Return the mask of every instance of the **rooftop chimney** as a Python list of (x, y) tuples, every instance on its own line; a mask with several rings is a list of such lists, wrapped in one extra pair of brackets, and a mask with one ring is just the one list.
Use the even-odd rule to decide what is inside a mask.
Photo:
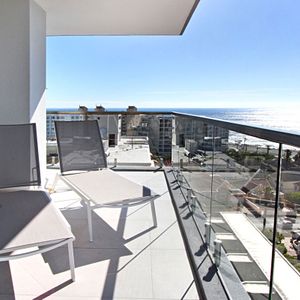
[(85, 106), (79, 106), (78, 111), (82, 112), (83, 113), (87, 113), (88, 112), (88, 108)]
[(128, 112), (137, 112), (137, 108), (134, 106), (128, 106), (127, 111)]
[(97, 105), (95, 108), (95, 111), (98, 112), (105, 112), (105, 108), (101, 105)]

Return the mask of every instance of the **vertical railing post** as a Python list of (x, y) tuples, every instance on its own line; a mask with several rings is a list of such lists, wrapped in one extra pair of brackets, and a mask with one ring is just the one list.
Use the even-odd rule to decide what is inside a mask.
[(191, 202), (192, 194), (192, 189), (188, 187), (187, 190), (187, 202), (190, 203)]
[(194, 213), (196, 209), (196, 205), (197, 197), (194, 195), (192, 195), (191, 198), (191, 208), (193, 213)]
[(208, 249), (210, 245), (210, 236), (211, 224), (208, 222), (206, 222), (205, 225), (205, 240), (207, 247)]
[(55, 164), (55, 159), (56, 161), (55, 156), (51, 156), (51, 165), (54, 166)]
[(107, 136), (108, 146), (109, 144), (109, 124), (110, 118), (109, 120), (109, 115), (107, 115), (107, 121), (106, 119), (107, 123), (107, 126), (106, 124), (107, 130)]
[(183, 168), (183, 159), (181, 157), (180, 162), (180, 170), (184, 169)]
[(164, 162), (163, 157), (159, 157), (159, 165), (161, 169), (164, 165)]
[(212, 135), (212, 162), (211, 179), (211, 195), (210, 204), (209, 223), (211, 223), (212, 217), (212, 210), (213, 192), (214, 174), (214, 165), (215, 147), (215, 126), (213, 126)]
[(221, 240), (215, 239), (214, 242), (214, 254), (213, 254), (215, 261), (216, 266), (219, 267), (221, 262), (221, 248), (222, 244)]
[(274, 268), (275, 260), (276, 244), (277, 224), (277, 220), (279, 204), (280, 185), (281, 181), (281, 174), (282, 154), (282, 145), (280, 142), (278, 152), (277, 172), (276, 191), (275, 204), (274, 217), (273, 230), (272, 247), (271, 264), (270, 277), (269, 296), (269, 300), (273, 299), (272, 298), (272, 294), (274, 277)]

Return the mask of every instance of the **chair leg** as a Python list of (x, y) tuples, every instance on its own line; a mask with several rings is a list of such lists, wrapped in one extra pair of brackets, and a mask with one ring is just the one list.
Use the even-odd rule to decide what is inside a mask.
[(154, 199), (153, 198), (150, 202), (152, 215), (153, 221), (154, 228), (155, 227), (157, 227), (157, 219), (155, 207), (154, 203)]
[(55, 178), (52, 184), (52, 187), (50, 187), (49, 186), (48, 191), (50, 194), (55, 192), (55, 190), (57, 183), (60, 178), (59, 174), (57, 174), (56, 173)]
[(88, 221), (89, 237), (89, 241), (92, 242), (93, 242), (93, 236), (92, 219), (92, 212), (91, 205), (89, 201), (86, 202), (87, 206), (87, 217)]
[(70, 239), (68, 243), (68, 247), (69, 261), (70, 270), (71, 274), (71, 278), (74, 283), (75, 281), (75, 271), (74, 254), (73, 245), (73, 241)]

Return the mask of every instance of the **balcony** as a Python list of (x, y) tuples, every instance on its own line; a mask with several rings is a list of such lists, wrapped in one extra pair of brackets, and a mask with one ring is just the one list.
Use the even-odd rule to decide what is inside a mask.
[[(102, 208), (93, 212), (94, 242), (89, 243), (85, 208), (81, 199), (60, 181), (51, 197), (69, 222), (76, 238), (75, 247), (76, 281), (70, 282), (67, 252), (63, 248), (41, 255), (0, 264), (0, 296), (15, 299), (42, 299), (48, 297), (52, 299), (248, 299), (261, 299), (269, 296), (273, 299), (297, 299), (297, 288), (300, 282), (298, 238), (300, 234), (299, 207), (297, 203), (300, 179), (300, 167), (299, 158), (300, 136), (212, 119), (175, 113), (141, 115), (140, 120), (148, 121), (147, 129), (135, 125), (135, 130), (129, 126), (130, 134), (117, 139), (116, 145), (107, 148), (110, 165), (116, 172), (137, 183), (146, 185), (161, 196), (155, 200), (158, 227), (152, 227), (149, 205), (126, 208)], [(156, 126), (163, 117), (169, 121), (163, 138), (169, 144), (165, 146), (163, 140), (153, 141), (160, 138), (160, 125)], [(47, 170), (47, 188), (51, 186), (58, 169), (50, 164)], [(134, 155), (135, 151), (147, 148), (148, 155), (157, 151), (152, 158)], [(105, 132), (108, 138), (118, 126), (108, 126)], [(169, 153), (158, 151), (168, 145)], [(159, 159), (164, 160), (164, 166), (160, 165)], [(151, 160), (151, 165), (145, 163)]]

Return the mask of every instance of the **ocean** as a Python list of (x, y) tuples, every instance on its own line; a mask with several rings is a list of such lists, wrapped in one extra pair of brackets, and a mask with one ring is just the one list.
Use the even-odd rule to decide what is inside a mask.
[[(138, 108), (138, 111), (145, 111), (149, 112), (154, 111), (166, 112), (171, 111), (185, 113), (219, 119), (259, 127), (275, 130), (292, 133), (300, 135), (300, 113), (297, 108), (290, 107), (292, 108)], [(244, 140), (245, 137), (239, 134), (231, 133), (230, 138), (231, 141)], [(262, 142), (255, 138), (249, 137), (247, 135), (247, 144), (261, 144)], [(46, 111), (77, 111), (77, 108), (66, 108), (54, 109), (50, 108)], [(108, 108), (107, 111), (125, 111), (127, 108)], [(268, 142), (263, 142), (263, 144), (268, 144)]]
[[(181, 109), (177, 111), (219, 119), (238, 123), (263, 128), (297, 134), (300, 134), (300, 118), (298, 108), (222, 108), (204, 109)], [(274, 143), (257, 139), (257, 138), (233, 132), (230, 132), (229, 138), (229, 142), (244, 142), (249, 145), (272, 146), (276, 148), (279, 146)], [(284, 148), (289, 148), (294, 149), (294, 147), (288, 147), (284, 146)]]

